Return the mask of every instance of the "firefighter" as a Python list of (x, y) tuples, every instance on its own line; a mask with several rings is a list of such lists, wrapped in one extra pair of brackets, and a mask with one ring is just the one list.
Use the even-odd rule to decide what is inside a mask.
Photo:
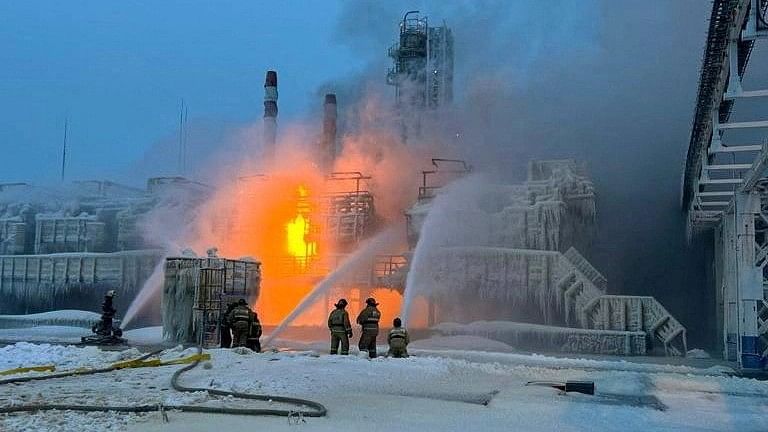
[(376, 307), (378, 304), (373, 297), (366, 299), (366, 308), (361, 311), (357, 318), (356, 322), (362, 326), (362, 334), (358, 345), (361, 352), (367, 350), (369, 354), (369, 358), (375, 358), (377, 354), (376, 347), (376, 340), (378, 333), (379, 325), (378, 325), (381, 315), (380, 311)]
[(114, 318), (117, 312), (113, 305), (113, 300), (116, 295), (116, 290), (109, 290), (105, 295), (102, 305), (102, 313), (100, 322), (92, 327), (93, 332), (101, 336), (122, 336), (122, 330), (114, 326)]
[(247, 339), (246, 346), (252, 350), (256, 352), (261, 352), (260, 338), (262, 334), (262, 327), (259, 320), (256, 312), (251, 311), (251, 314), (249, 322), (249, 333)]
[(388, 335), (389, 350), (388, 355), (397, 358), (408, 358), (407, 347), (409, 343), (409, 335), (407, 330), (403, 328), (401, 319), (398, 317), (393, 320), (393, 326)]
[(232, 345), (231, 323), (229, 320), (229, 316), (233, 309), (237, 306), (237, 302), (230, 302), (221, 320), (220, 335), (220, 344), (221, 348), (230, 348)]
[(229, 313), (228, 320), (233, 330), (233, 347), (237, 347), (246, 346), (248, 336), (251, 325), (251, 312), (244, 299), (239, 299), (236, 307)]
[(346, 299), (342, 298), (335, 305), (336, 309), (331, 312), (328, 319), (328, 327), (331, 333), (331, 347), (330, 354), (334, 355), (338, 354), (339, 344), (341, 344), (341, 355), (349, 355), (349, 340), (352, 336), (352, 330), (348, 313), (345, 309), (348, 303)]

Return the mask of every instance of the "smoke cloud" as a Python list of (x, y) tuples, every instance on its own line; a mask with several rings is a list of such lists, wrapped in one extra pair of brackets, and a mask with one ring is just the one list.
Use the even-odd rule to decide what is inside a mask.
[(443, 115), (452, 135), (459, 133), (458, 152), (480, 169), (505, 180), (524, 180), (526, 163), (533, 158), (574, 158), (587, 161), (598, 192), (598, 240), (587, 256), (608, 278), (610, 292), (655, 296), (688, 327), (692, 344), (707, 344), (711, 329), (702, 327), (700, 316), (714, 307), (711, 295), (705, 288), (704, 255), (700, 247), (688, 248), (679, 201), (680, 181), (697, 86), (698, 70), (706, 33), (710, 4), (688, 0), (676, 2), (621, 2), (599, 1), (509, 2), (498, 1), (464, 2), (394, 2), (361, 1), (347, 4), (337, 27), (337, 40), (369, 58), (371, 66), (360, 75), (343, 81), (383, 83), (386, 64), (385, 51), (397, 35), (397, 24), (406, 10), (418, 9), (434, 23), (444, 19), (455, 33), (455, 100), (452, 108)]

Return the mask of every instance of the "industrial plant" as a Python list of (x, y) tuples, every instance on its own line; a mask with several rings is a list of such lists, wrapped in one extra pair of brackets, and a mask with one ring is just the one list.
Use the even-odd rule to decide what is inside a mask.
[[(311, 155), (312, 175), (288, 179), (283, 171), (268, 166), (279, 157), (278, 100), (278, 72), (267, 70), (264, 88), (263, 147), (264, 172), (232, 179), (233, 185), (218, 189), (181, 177), (148, 179), (146, 191), (103, 181), (82, 182), (72, 185), (73, 194), (50, 200), (57, 193), (25, 184), (4, 185), (0, 267), (0, 291), (14, 300), (5, 304), (3, 314), (30, 313), (98, 305), (105, 290), (114, 290), (122, 298), (138, 298), (140, 289), (158, 290), (161, 308), (148, 304), (129, 312), (129, 320), (144, 310), (146, 324), (156, 324), (160, 312), (165, 336), (171, 341), (217, 346), (227, 304), (244, 297), (256, 305), (268, 325), (279, 325), (305, 296), (386, 225), (399, 226), (408, 243), (377, 253), (340, 276), (297, 324), (322, 327), (322, 316), (340, 296), (350, 300), (353, 312), (363, 308), (366, 297), (383, 297), (390, 316), (402, 309), (412, 325), (454, 334), (478, 334), (529, 348), (566, 352), (631, 355), (653, 353), (682, 356), (686, 353), (686, 330), (655, 298), (610, 294), (607, 279), (581, 255), (590, 245), (596, 227), (595, 190), (584, 163), (572, 160), (531, 160), (524, 184), (493, 184), (476, 191), (471, 208), (437, 205), (436, 216), (447, 221), (448, 229), (460, 235), (433, 244), (421, 253), (418, 246), (436, 201), (460, 200), (442, 189), (473, 172), (466, 161), (434, 157), (422, 174), (415, 200), (404, 211), (400, 220), (384, 221), (376, 210), (377, 196), (368, 187), (374, 179), (360, 166), (354, 171), (335, 171), (338, 156), (337, 96), (330, 92), (323, 99), (321, 140)], [(410, 122), (410, 111), (426, 113), (451, 103), (453, 88), (453, 35), (446, 23), (436, 28), (415, 12), (407, 12), (399, 26), (399, 42), (388, 51), (394, 62), (386, 81), (395, 86), (396, 104), (403, 125)], [(207, 240), (214, 249), (199, 257), (192, 249), (169, 251), (142, 232), (154, 213), (172, 207), (175, 214), (196, 214), (223, 193), (231, 208), (220, 214)], [(280, 194), (292, 181), (296, 190), (274, 198), (287, 213), (282, 220), (258, 222), (257, 212), (275, 213), (268, 203), (252, 207), (242, 201), (259, 202), (265, 194)], [(285, 236), (264, 249), (232, 243), (267, 236), (263, 231), (284, 228)], [(401, 307), (411, 271), (414, 279), (414, 303)], [(497, 321), (496, 325), (478, 326), (477, 321)], [(443, 323), (464, 323), (465, 327), (451, 325), (448, 332)], [(129, 304), (123, 303), (119, 310), (124, 317)], [(161, 268), (164, 277), (150, 279)], [(472, 302), (477, 307), (463, 308), (465, 302)]]
[[(767, 127), (764, 121), (733, 121), (729, 117), (737, 101), (765, 97), (768, 92), (741, 88), (754, 45), (767, 34), (763, 0), (714, 1), (682, 184), (682, 202), (690, 244), (704, 244), (705, 271), (716, 333), (694, 339), (680, 307), (663, 295), (648, 295), (606, 276), (606, 244), (619, 241), (600, 235), (607, 182), (596, 177), (593, 162), (575, 152), (556, 152), (543, 145), (527, 157), (500, 161), (502, 176), (478, 150), (492, 134), (463, 134), (468, 110), (490, 111), (501, 81), (492, 73), (477, 94), (458, 89), (468, 28), (412, 9), (389, 25), (391, 44), (379, 52), (391, 66), (360, 87), (384, 88), (387, 93), (356, 95), (342, 83), (327, 84), (311, 95), (307, 120), (284, 116), (300, 83), (278, 65), (258, 71), (259, 96), (246, 95), (260, 114), (247, 122), (248, 140), (233, 161), (203, 156), (188, 147), (188, 105), (183, 101), (179, 117), (177, 174), (148, 177), (137, 186), (104, 179), (65, 181), (69, 126), (66, 122), (59, 184), (29, 181), (0, 183), (0, 430), (54, 430), (55, 413), (65, 413), (63, 431), (104, 420), (92, 430), (190, 430), (214, 425), (209, 417), (282, 416), (289, 427), (354, 425), (349, 408), (380, 412), (387, 397), (408, 420), (400, 430), (505, 430), (518, 421), (524, 430), (561, 430), (564, 414), (548, 415), (548, 408), (566, 406), (581, 422), (599, 410), (600, 430), (634, 423), (694, 430), (711, 421), (717, 428), (730, 422), (712, 415), (720, 398), (743, 398), (754, 421), (768, 392), (762, 387), (768, 350), (768, 305), (765, 287), (768, 246), (765, 188), (767, 146), (726, 140), (730, 131)], [(621, 229), (639, 229), (643, 215), (631, 215)], [(684, 407), (691, 401), (703, 417), (691, 418)], [(607, 253), (619, 254), (636, 245), (621, 244)], [(190, 154), (202, 168), (189, 168)], [(537, 429), (542, 417), (555, 419)]]

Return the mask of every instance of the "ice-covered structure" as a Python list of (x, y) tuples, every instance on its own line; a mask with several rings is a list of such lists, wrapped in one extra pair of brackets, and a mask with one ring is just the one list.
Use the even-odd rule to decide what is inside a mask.
[[(443, 234), (429, 234), (432, 243), (424, 253), (425, 257), (417, 268), (414, 259), (411, 271), (417, 271), (424, 296), (437, 307), (430, 318), (431, 323), (499, 320), (556, 326), (541, 332), (536, 327), (511, 325), (494, 328), (493, 336), (504, 341), (538, 340), (544, 345), (536, 348), (590, 352), (641, 354), (657, 345), (667, 354), (682, 355), (686, 352), (685, 328), (652, 297), (607, 295), (607, 280), (577, 250), (588, 250), (594, 233), (596, 213), (594, 189), (583, 165), (568, 159), (530, 162), (527, 181), (521, 185), (482, 185), (457, 198), (468, 201), (457, 205), (444, 201), (455, 199), (447, 195), (422, 199), (408, 212), (409, 232), (418, 239), (425, 236), (423, 230), (434, 229)], [(629, 343), (617, 348), (616, 341), (632, 341), (638, 331), (647, 335), (647, 343)], [(437, 207), (439, 222), (430, 228), (425, 225), (429, 212)], [(464, 327), (466, 334), (477, 334), (477, 325)], [(450, 334), (460, 334), (462, 326), (453, 326)], [(565, 333), (560, 337), (552, 337), (557, 332)], [(531, 337), (537, 332), (541, 333), (541, 338)], [(490, 336), (486, 328), (480, 334)]]
[(162, 300), (163, 334), (167, 340), (182, 343), (201, 343), (207, 347), (215, 347), (219, 345), (221, 319), (229, 303), (258, 297), (261, 280), (261, 265), (258, 261), (244, 259), (238, 260), (219, 258), (212, 253), (207, 258), (183, 257), (170, 257), (165, 260)]
[[(565, 250), (572, 246), (582, 249), (588, 248), (594, 235), (596, 214), (593, 184), (586, 175), (585, 165), (568, 160), (530, 161), (527, 181), (521, 185), (499, 184), (486, 185), (475, 200), (476, 207), (458, 209), (445, 217), (452, 217), (454, 225), (464, 227), (456, 233), (465, 235), (452, 241), (458, 245), (480, 245), (542, 250)], [(434, 192), (420, 194), (419, 202), (407, 212), (409, 237), (413, 246), (431, 205)], [(422, 190), (435, 190), (440, 186), (426, 186), (426, 179)]]
[(81, 181), (54, 187), (35, 186), (24, 183), (0, 184), (0, 309), (0, 313), (27, 313), (74, 307), (89, 309), (98, 307), (105, 291), (114, 289), (123, 301), (118, 302), (119, 310), (124, 311), (162, 258), (161, 244), (145, 232), (145, 221), (155, 209), (169, 208), (181, 213), (198, 205), (210, 193), (207, 186), (179, 177), (159, 177), (148, 180), (146, 189), (133, 188), (108, 181)]

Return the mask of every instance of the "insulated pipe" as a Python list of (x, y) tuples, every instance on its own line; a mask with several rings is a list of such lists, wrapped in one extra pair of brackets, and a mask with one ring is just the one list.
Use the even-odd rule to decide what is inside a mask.
[(277, 105), (278, 96), (277, 83), (277, 72), (271, 70), (266, 72), (266, 77), (264, 87), (264, 118), (263, 141), (264, 156), (267, 161), (271, 161), (274, 155), (276, 139), (278, 106)]
[(335, 94), (330, 93), (325, 95), (324, 106), (323, 129), (323, 138), (321, 143), (320, 156), (320, 165), (325, 174), (332, 171), (336, 153), (337, 121), (337, 100)]

